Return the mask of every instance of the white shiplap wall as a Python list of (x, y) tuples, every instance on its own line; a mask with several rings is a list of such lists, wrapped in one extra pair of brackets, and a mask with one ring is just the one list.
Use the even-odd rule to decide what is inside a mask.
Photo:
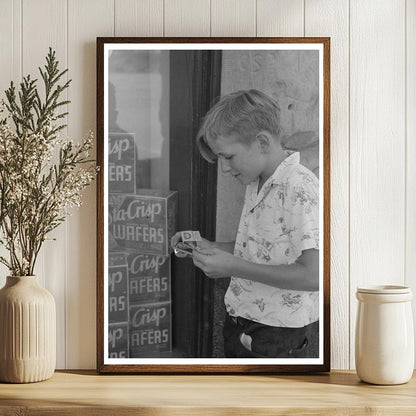
[[(36, 73), (50, 45), (55, 49), (63, 67), (68, 66), (72, 83), (68, 93), (70, 101), (67, 135), (77, 141), (90, 130), (95, 130), (95, 38), (102, 36), (331, 36), (331, 212), (331, 291), (331, 322), (332, 368), (354, 368), (354, 331), (356, 310), (355, 289), (357, 285), (390, 282), (410, 285), (416, 290), (416, 84), (416, 0), (243, 0), (0, 0), (0, 92), (6, 89), (10, 80), (18, 81), (23, 74)], [(37, 271), (43, 283), (54, 295), (57, 302), (58, 338), (58, 368), (95, 368), (95, 183), (85, 194), (83, 206), (54, 235), (58, 240), (46, 243), (39, 260)], [(7, 272), (3, 267), (0, 271), (2, 283)]]

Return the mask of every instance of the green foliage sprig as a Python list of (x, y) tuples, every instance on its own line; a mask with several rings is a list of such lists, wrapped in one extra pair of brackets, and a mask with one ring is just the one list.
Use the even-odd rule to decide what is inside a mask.
[(0, 104), (0, 244), (8, 250), (10, 259), (0, 256), (0, 262), (7, 266), (13, 276), (26, 276), (33, 275), (35, 265), (40, 249), (48, 234), (62, 223), (71, 212), (72, 207), (81, 205), (81, 193), (95, 178), (97, 169), (94, 160), (90, 159), (89, 152), (94, 144), (92, 132), (78, 144), (59, 138), (59, 132), (67, 126), (57, 122), (69, 114), (61, 109), (71, 101), (59, 99), (61, 95), (67, 88), (72, 80), (59, 84), (68, 69), (61, 71), (54, 51), (49, 48), (44, 69), (38, 68), (44, 84), (44, 95), (41, 97), (37, 88), (37, 79), (31, 79), (30, 74), (23, 78), (18, 92), (12, 82), (5, 92), (7, 101)]

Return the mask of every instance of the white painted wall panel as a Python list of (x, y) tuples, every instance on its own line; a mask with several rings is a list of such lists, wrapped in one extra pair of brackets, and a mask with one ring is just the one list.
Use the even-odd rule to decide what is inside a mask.
[(163, 16), (164, 12), (163, 5), (163, 0), (115, 0), (115, 36), (162, 37), (164, 28), (164, 20)]
[[(21, 47), (21, 0), (1, 0), (0, 27), (0, 99), (6, 99), (4, 91), (9, 88), (11, 80), (18, 86), (21, 79), (22, 64)], [(6, 277), (9, 273), (7, 267), (0, 263), (0, 288), (5, 284)], [(3, 248), (0, 248), (0, 255), (9, 258), (7, 251)]]
[(0, 4), (1, 8), (0, 19), (0, 95), (1, 99), (5, 99), (4, 91), (9, 87), (12, 80), (16, 83), (20, 82), (21, 72), (21, 0), (1, 0)]
[(414, 321), (416, 322), (416, 239), (416, 137), (416, 0), (406, 0), (407, 10), (406, 9), (407, 22), (406, 26), (407, 32), (406, 50), (407, 56), (406, 81), (406, 111), (407, 114), (406, 119), (407, 124), (406, 139), (407, 148), (406, 171), (406, 193), (407, 197), (406, 212), (406, 259), (405, 264), (406, 270), (406, 275), (405, 284), (411, 287), (414, 293), (413, 306)]
[(202, 37), (210, 36), (211, 30), (210, 5), (210, 0), (177, 0), (173, 1), (164, 1), (164, 36), (195, 37), (197, 36)]
[[(68, 218), (68, 248), (66, 294), (66, 352), (66, 368), (95, 368), (96, 364), (96, 220), (96, 183), (94, 182), (83, 193), (83, 204), (80, 209), (75, 209), (72, 216)], [(68, 135), (76, 143), (80, 143), (90, 130), (95, 132), (96, 117), (96, 36), (110, 36), (114, 35), (114, 0), (68, 0), (68, 58), (69, 76), (72, 80), (69, 91), (69, 100)], [(95, 158), (95, 149), (91, 157)]]
[(289, 1), (283, 0), (257, 0), (257, 36), (262, 37), (296, 36), (304, 36), (304, 0), (293, 0)]
[[(38, 87), (42, 86), (38, 67), (44, 67), (49, 47), (55, 50), (57, 59), (60, 63), (60, 70), (67, 68), (67, 8), (66, 0), (39, 0), (35, 2), (28, 0), (23, 0), (22, 7), (22, 37), (23, 75), (31, 74), (35, 78), (39, 78)], [(66, 360), (66, 287), (68, 264), (71, 255), (68, 244), (68, 224), (64, 223), (48, 235), (49, 240), (55, 237), (56, 241), (44, 241), (34, 272), (39, 276), (40, 283), (52, 293), (55, 299), (57, 314), (57, 368), (64, 368)], [(61, 131), (62, 138), (67, 134), (67, 128)], [(61, 98), (66, 100), (67, 94), (63, 93)], [(40, 87), (38, 91), (44, 91)], [(64, 111), (67, 107), (61, 107)]]
[(351, 38), (350, 115), (350, 268), (351, 323), (350, 346), (351, 367), (354, 367), (354, 337), (357, 302), (355, 298), (356, 286), (389, 283), (404, 284), (405, 246), (405, 80), (405, 1), (389, 0), (381, 1), (371, 0), (365, 2), (351, 0), (350, 33)]
[(331, 366), (336, 369), (349, 368), (349, 240), (349, 101), (349, 17), (348, 3), (343, 0), (307, 0), (305, 4), (305, 36), (316, 36), (331, 37), (331, 185), (332, 195), (331, 202)]
[(211, 36), (218, 37), (251, 37), (256, 36), (256, 0), (211, 0)]

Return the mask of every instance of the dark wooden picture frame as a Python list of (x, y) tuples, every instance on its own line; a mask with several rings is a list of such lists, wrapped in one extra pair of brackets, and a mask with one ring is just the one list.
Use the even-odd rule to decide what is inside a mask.
[[(330, 371), (330, 38), (97, 38), (97, 162), (100, 167), (97, 183), (97, 370), (101, 373), (260, 373), (325, 372)], [(220, 360), (211, 359), (214, 312), (211, 306), (216, 290), (213, 280), (207, 278), (190, 262), (171, 258), (171, 276), (182, 276), (171, 280), (171, 290), (172, 297), (171, 312), (174, 318), (171, 322), (170, 330), (173, 335), (173, 348), (170, 354), (161, 353), (150, 359), (142, 359), (139, 364), (133, 359), (108, 359), (109, 334), (106, 329), (107, 315), (105, 298), (109, 282), (108, 272), (106, 268), (108, 217), (105, 205), (106, 197), (106, 175), (109, 163), (105, 143), (109, 138), (105, 124), (108, 120), (105, 113), (108, 109), (108, 92), (105, 84), (108, 80), (107, 48), (116, 50), (119, 45), (141, 45), (150, 50), (157, 50), (163, 45), (201, 45), (183, 53), (178, 52), (170, 56), (170, 74), (174, 74), (174, 82), (170, 83), (169, 100), (170, 188), (177, 191), (179, 207), (176, 217), (177, 230), (199, 230), (206, 239), (215, 240), (216, 224), (217, 166), (207, 163), (199, 154), (195, 139), (201, 121), (216, 97), (220, 96), (221, 44), (232, 46), (236, 51), (242, 47), (266, 50), (277, 45), (292, 45), (301, 48), (316, 48), (319, 52), (319, 76), (320, 115), (319, 130), (320, 176), (322, 233), (320, 244), (322, 253), (320, 266), (321, 330), (319, 359), (308, 363), (291, 358), (294, 363), (264, 362)]]

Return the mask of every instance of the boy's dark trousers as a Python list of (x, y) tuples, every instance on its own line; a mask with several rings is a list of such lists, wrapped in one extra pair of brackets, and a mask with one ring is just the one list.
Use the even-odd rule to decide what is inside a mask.
[[(239, 317), (232, 317), (227, 314), (223, 331), (224, 337), (224, 350), (226, 358), (315, 358), (319, 357), (319, 321), (313, 323), (304, 327), (298, 328), (274, 327), (252, 321)], [(243, 333), (252, 337), (251, 351), (241, 343), (240, 338)]]

